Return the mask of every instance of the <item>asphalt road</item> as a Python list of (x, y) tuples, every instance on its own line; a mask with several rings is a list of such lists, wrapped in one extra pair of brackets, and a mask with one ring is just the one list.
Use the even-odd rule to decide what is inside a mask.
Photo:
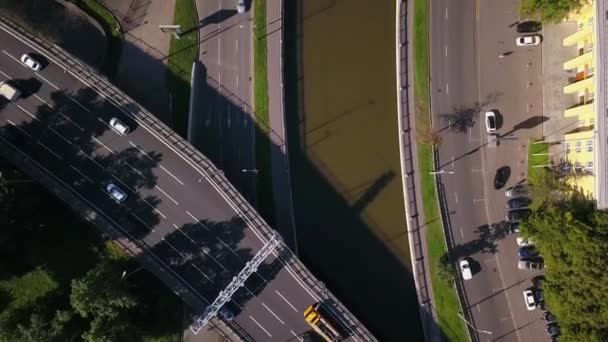
[[(526, 179), (527, 138), (540, 136), (540, 122), (530, 118), (542, 115), (540, 69), (540, 47), (524, 48), (515, 46), (516, 30), (512, 25), (519, 20), (518, 11), (519, 2), (513, 0), (489, 3), (470, 0), (460, 2), (457, 7), (447, 0), (431, 1), (431, 70), (434, 123), (436, 127), (443, 128), (447, 125), (438, 114), (453, 113), (457, 110), (480, 110), (475, 125), (465, 133), (451, 133), (442, 129), (443, 143), (438, 151), (448, 207), (455, 244), (454, 253), (456, 257), (469, 257), (473, 260), (474, 278), (464, 283), (468, 309), (472, 314), (480, 341), (538, 341), (549, 340), (544, 334), (540, 310), (526, 311), (522, 291), (529, 287), (533, 272), (517, 270), (517, 248), (514, 234), (509, 234), (503, 229), (493, 229), (492, 224), (503, 220), (506, 213), (505, 189)], [(497, 148), (489, 147), (483, 116), (485, 110), (496, 110), (500, 113), (498, 134), (503, 138)], [(503, 166), (509, 166), (511, 174), (506, 186), (499, 190), (494, 190), (493, 183), (496, 170)], [(502, 59), (497, 56), (506, 52), (513, 52)]]
[[(0, 137), (58, 178), (92, 205), (98, 208), (98, 212), (115, 221), (123, 232), (142, 241), (173, 275), (205, 302), (211, 302), (262, 246), (264, 241), (260, 234), (248, 225), (205, 178), (177, 153), (145, 127), (137, 124), (124, 108), (120, 108), (56, 65), (46, 57), (48, 64), (41, 72), (33, 72), (16, 60), (24, 53), (31, 53), (33, 49), (4, 31), (0, 31), (0, 79), (15, 81), (24, 92), (22, 99), (0, 105)], [(303, 311), (317, 299), (276, 256), (270, 256), (235, 295), (229, 306), (237, 315), (234, 321), (257, 341), (277, 341), (298, 340), (298, 336), (309, 329), (303, 318)], [(115, 203), (103, 189), (105, 182), (113, 182), (129, 195), (124, 203)], [(131, 133), (121, 137), (107, 126), (110, 117), (118, 117), (131, 126)]]
[(252, 93), (252, 14), (249, 8), (243, 15), (237, 13), (235, 0), (197, 0), (200, 29), (200, 60), (204, 67), (206, 86), (201, 87), (200, 106), (196, 115), (199, 123), (196, 130), (195, 146), (213, 161), (250, 202), (254, 197), (256, 171), (242, 171), (255, 169), (255, 125), (252, 115), (253, 110)]

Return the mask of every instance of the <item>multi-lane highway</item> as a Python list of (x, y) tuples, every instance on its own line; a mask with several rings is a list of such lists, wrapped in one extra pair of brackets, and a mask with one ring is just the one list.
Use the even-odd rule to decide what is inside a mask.
[[(526, 311), (522, 291), (530, 286), (530, 279), (536, 274), (517, 269), (517, 251), (514, 234), (508, 234), (507, 230), (493, 228), (493, 224), (504, 220), (506, 210), (505, 189), (519, 182), (525, 181), (527, 144), (530, 137), (539, 137), (540, 121), (534, 119), (542, 116), (540, 70), (540, 47), (523, 48), (515, 46), (516, 30), (514, 26), (520, 19), (518, 15), (519, 2), (513, 0), (489, 3), (472, 0), (459, 2), (457, 6), (448, 0), (431, 1), (431, 34), (432, 50), (431, 71), (434, 120), (437, 128), (442, 129), (446, 124), (439, 115), (464, 110), (477, 111), (477, 123), (465, 133), (448, 133), (446, 129), (441, 130), (444, 140), (439, 150), (439, 167), (446, 172), (441, 175), (455, 247), (452, 251), (454, 258), (470, 257), (476, 272), (473, 279), (463, 282), (467, 302), (463, 303), (472, 315), (477, 338), (482, 341), (544, 341), (540, 311)], [(498, 133), (502, 139), (497, 147), (490, 147), (483, 117), (485, 110), (495, 110), (499, 116)], [(493, 183), (497, 168), (508, 166), (511, 172), (506, 187), (495, 191)]]
[[(266, 238), (245, 218), (194, 163), (145, 123), (131, 114), (140, 108), (137, 104), (120, 105), (88, 80), (71, 71), (57, 58), (0, 25), (0, 81), (10, 80), (24, 92), (22, 98), (2, 104), (0, 111), (0, 140), (17, 154), (51, 176), (116, 226), (127, 239), (138, 242), (162, 267), (172, 278), (177, 280), (201, 301), (202, 306), (194, 308), (201, 311), (206, 303), (210, 303), (266, 242)], [(294, 341), (310, 329), (303, 319), (303, 311), (321, 298), (317, 292), (311, 290), (285, 261), (282, 253), (275, 253), (266, 259), (258, 271), (253, 274), (228, 305), (236, 315), (233, 322), (257, 341)], [(45, 66), (41, 72), (33, 72), (18, 60), (23, 53), (35, 53)], [(113, 183), (129, 195), (125, 202), (120, 203), (113, 200), (104, 189), (107, 183)], [(109, 127), (108, 122), (114, 116), (130, 126), (131, 132), (123, 137)]]

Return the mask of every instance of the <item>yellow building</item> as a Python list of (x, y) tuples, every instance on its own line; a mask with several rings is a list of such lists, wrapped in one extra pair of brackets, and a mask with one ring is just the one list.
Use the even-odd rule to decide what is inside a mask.
[(563, 63), (563, 69), (570, 72), (573, 76), (569, 78), (569, 83), (563, 89), (564, 94), (574, 95), (575, 100), (573, 104), (563, 112), (566, 117), (576, 117), (578, 121), (578, 129), (564, 135), (566, 172), (572, 172), (575, 176), (568, 178), (570, 182), (578, 187), (584, 192), (594, 197), (597, 197), (596, 181), (595, 177), (597, 168), (595, 161), (597, 154), (595, 146), (597, 145), (597, 135), (595, 131), (597, 116), (595, 97), (597, 86), (597, 81), (595, 76), (597, 53), (594, 44), (596, 40), (595, 11), (595, 0), (577, 12), (570, 15), (569, 20), (577, 21), (577, 31), (563, 39), (563, 46), (567, 47), (576, 46), (579, 55)]

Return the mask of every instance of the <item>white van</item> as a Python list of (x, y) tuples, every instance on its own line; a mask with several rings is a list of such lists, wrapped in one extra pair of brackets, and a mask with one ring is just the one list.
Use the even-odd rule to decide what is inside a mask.
[(21, 93), (19, 90), (12, 86), (4, 82), (0, 82), (0, 96), (6, 97), (5, 98), (10, 101), (13, 101), (20, 97)]

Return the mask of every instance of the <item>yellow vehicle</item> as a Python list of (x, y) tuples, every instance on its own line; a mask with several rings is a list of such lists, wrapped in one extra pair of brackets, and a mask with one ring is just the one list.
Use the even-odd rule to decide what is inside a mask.
[(328, 342), (333, 342), (342, 340), (343, 338), (335, 327), (325, 318), (320, 314), (318, 310), (322, 303), (317, 303), (307, 308), (304, 312), (304, 317), (306, 321), (314, 330), (316, 332)]

